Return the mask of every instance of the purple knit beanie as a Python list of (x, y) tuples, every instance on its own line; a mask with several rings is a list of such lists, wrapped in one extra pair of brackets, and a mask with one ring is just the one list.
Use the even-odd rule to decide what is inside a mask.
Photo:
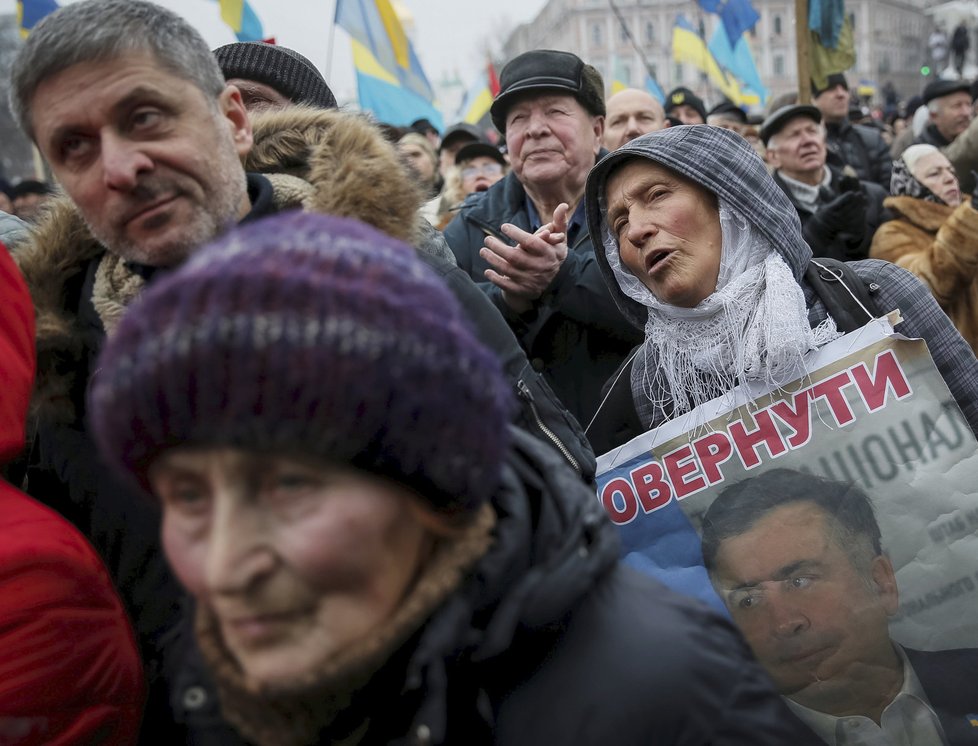
[(104, 458), (116, 468), (129, 473), (148, 491), (147, 469), (164, 450), (180, 445), (225, 446), (307, 457), (358, 467), (407, 485), (445, 514), (469, 510), (486, 501), (498, 485), (507, 442), (512, 399), (498, 359), (475, 338), (459, 304), (440, 279), (417, 258), (413, 249), (355, 220), (293, 212), (242, 226), (200, 251), (178, 269), (156, 281), (128, 311), (104, 349), (88, 395), (92, 428)]

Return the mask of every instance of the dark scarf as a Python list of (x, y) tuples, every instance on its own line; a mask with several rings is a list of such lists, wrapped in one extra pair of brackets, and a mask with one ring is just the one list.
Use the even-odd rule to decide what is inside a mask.
[(467, 572), (486, 553), (492, 542), (496, 516), (491, 507), (486, 504), (460, 535), (440, 540), (412, 589), (392, 616), (363, 639), (335, 654), (316, 671), (286, 687), (266, 687), (249, 680), (222, 640), (217, 620), (205, 606), (198, 606), (195, 627), (199, 647), (216, 683), (223, 716), (244, 738), (258, 746), (305, 746), (318, 743), (324, 730), (330, 729), (328, 742), (353, 746), (363, 740), (370, 727), (370, 715), (384, 715), (383, 703), (368, 698), (375, 709), (355, 716), (351, 706), (358, 695), (376, 679), (395, 680), (404, 673), (388, 670), (396, 659), (405, 665), (404, 655), (394, 655), (425, 623), (435, 609), (461, 585)]
[(902, 157), (894, 160), (891, 178), (890, 191), (893, 196), (907, 196), (938, 204), (945, 205), (946, 203), (936, 195), (926, 186), (914, 177)]

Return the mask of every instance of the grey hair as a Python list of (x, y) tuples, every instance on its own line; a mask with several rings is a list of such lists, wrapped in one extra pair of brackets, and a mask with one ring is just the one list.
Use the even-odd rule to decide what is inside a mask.
[(24, 132), (34, 140), (31, 112), (32, 99), (43, 81), (77, 64), (113, 60), (128, 53), (149, 52), (169, 72), (197, 86), (207, 97), (216, 99), (225, 88), (225, 82), (219, 66), (203, 37), (182, 17), (154, 3), (141, 0), (84, 0), (65, 6), (46, 17), (33, 29), (13, 65), (9, 101), (10, 109)]

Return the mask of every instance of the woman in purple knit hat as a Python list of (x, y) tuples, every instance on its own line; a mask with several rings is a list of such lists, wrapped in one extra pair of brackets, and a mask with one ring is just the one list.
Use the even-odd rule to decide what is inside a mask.
[(212, 744), (420, 743), (583, 744), (804, 744), (804, 738), (728, 621), (619, 565), (616, 535), (593, 494), (551, 448), (508, 424), (512, 403), (499, 363), (475, 337), (454, 297), (408, 247), (352, 220), (290, 213), (241, 227), (152, 285), (127, 314), (105, 349), (89, 395), (94, 427), (107, 461), (161, 501), (164, 551), (190, 597), (185, 625), (170, 641), (165, 676), (171, 685), (175, 720), (187, 727), (187, 742)]

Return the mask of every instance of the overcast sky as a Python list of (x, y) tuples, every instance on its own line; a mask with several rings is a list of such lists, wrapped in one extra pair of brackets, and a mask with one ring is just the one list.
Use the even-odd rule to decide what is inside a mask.
[[(501, 33), (533, 18), (547, 0), (399, 0), (413, 14), (415, 47), (431, 83), (456, 70), (467, 86), (484, 62), (480, 54), (489, 35)], [(348, 37), (341, 29), (334, 34), (333, 53), (329, 55), (330, 33), (335, 0), (249, 0), (263, 24), (266, 35), (275, 37), (278, 43), (294, 48), (312, 60), (327, 76), (328, 81), (340, 100), (355, 97), (355, 83)], [(216, 0), (158, 0), (161, 4), (182, 14), (194, 24), (212, 47), (234, 41), (233, 33), (221, 22)], [(14, 12), (15, 0), (0, 0), (0, 13)]]

